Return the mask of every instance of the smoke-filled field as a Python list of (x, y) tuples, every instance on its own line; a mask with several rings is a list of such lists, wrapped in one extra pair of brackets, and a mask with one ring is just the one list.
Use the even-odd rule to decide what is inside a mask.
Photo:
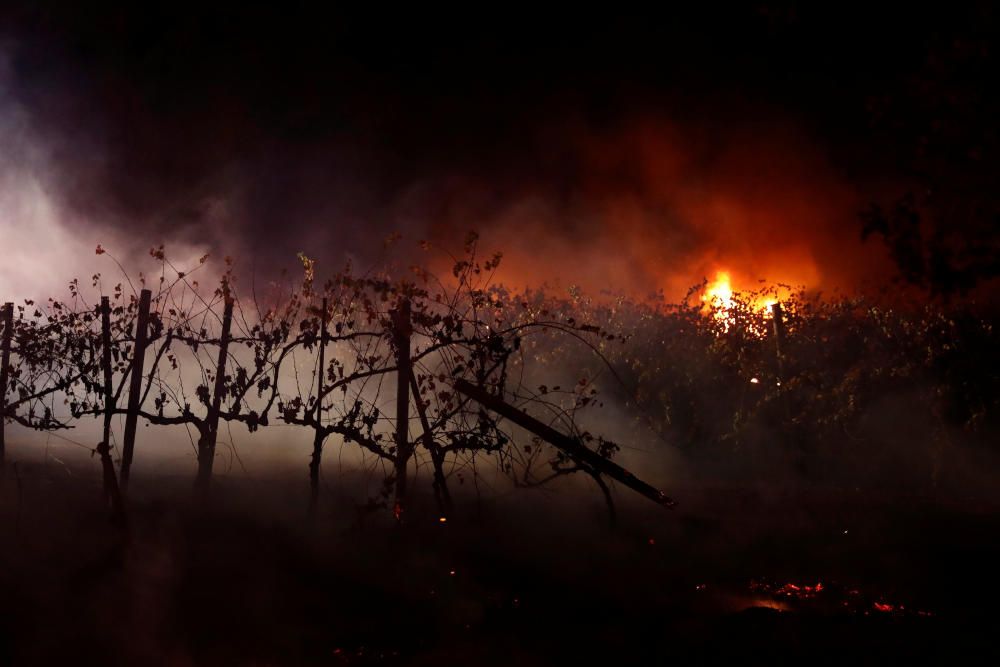
[(716, 282), (695, 287), (684, 302), (510, 291), (490, 281), (499, 254), (481, 261), (472, 235), (447, 281), (417, 270), (415, 281), (343, 271), (321, 285), (311, 259), (301, 255), (302, 274), (248, 293), (227, 262), (217, 288), (203, 289), (195, 279), (208, 261), (180, 270), (160, 248), (150, 253), (162, 265), (156, 289), (134, 294), (127, 278), (101, 302), (102, 279), (71, 287), (70, 298), (5, 309), (5, 461), (0, 510), (3, 660), (17, 664), (62, 663), (80, 657), (117, 664), (564, 664), (597, 660), (625, 664), (674, 661), (950, 662), (959, 646), (963, 663), (993, 660), (998, 544), (997, 339), (989, 319), (965, 306), (888, 307), (872, 297), (824, 299), (778, 286), (744, 294)]
[(989, 3), (687, 3), (449, 6), (324, 2), (68, 3), (0, 2), (0, 665), (329, 665), (1000, 664), (995, 638), (1000, 587), (1000, 187), (1000, 11)]

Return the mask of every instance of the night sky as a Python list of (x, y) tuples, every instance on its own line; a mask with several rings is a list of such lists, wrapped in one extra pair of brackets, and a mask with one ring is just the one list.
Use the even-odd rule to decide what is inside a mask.
[[(515, 283), (577, 284), (641, 294), (663, 288), (670, 296), (724, 268), (740, 287), (765, 277), (827, 290), (884, 284), (895, 277), (940, 293), (962, 294), (996, 275), (996, 13), (985, 5), (900, 11), (845, 4), (758, 4), (738, 9), (710, 6), (635, 13), (505, 6), (474, 10), (386, 9), (368, 14), (287, 3), (265, 10), (223, 3), (109, 10), (79, 7), (39, 8), (33, 3), (0, 14), (0, 96), (6, 225), (39, 208), (8, 203), (25, 176), (37, 183), (53, 220), (81, 249), (102, 242), (132, 254), (162, 242), (228, 253), (259, 266), (290, 262), (304, 248), (331, 266), (349, 257), (371, 261), (389, 232), (454, 250), (470, 228), (480, 230), (486, 245), (507, 252), (505, 279)], [(859, 214), (875, 202), (883, 209), (867, 226)], [(921, 221), (892, 214), (908, 200)]]

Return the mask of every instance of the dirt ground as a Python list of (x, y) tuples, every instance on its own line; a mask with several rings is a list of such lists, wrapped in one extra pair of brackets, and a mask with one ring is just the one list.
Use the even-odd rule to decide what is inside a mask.
[(307, 522), (305, 479), (217, 479), (210, 506), (196, 505), (188, 476), (133, 481), (128, 541), (109, 525), (96, 478), (23, 469), (14, 477), (8, 469), (0, 494), (0, 658), (2, 664), (241, 665), (433, 664), (466, 665), (798, 663), (821, 664), (1000, 664), (996, 640), (1000, 515), (991, 507), (926, 498), (877, 498), (828, 489), (774, 491), (698, 485), (675, 489), (681, 505), (671, 513), (619, 492), (619, 520), (610, 527), (599, 495), (585, 487), (476, 497), (459, 492), (459, 512), (442, 523), (429, 498), (417, 498), (404, 526), (395, 526), (389, 512), (360, 509), (365, 493), (348, 479), (326, 490), (318, 521)]

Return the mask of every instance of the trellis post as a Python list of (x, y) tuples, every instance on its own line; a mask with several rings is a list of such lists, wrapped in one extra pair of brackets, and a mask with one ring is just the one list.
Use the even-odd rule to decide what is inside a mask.
[(224, 311), (212, 402), (210, 406), (203, 432), (199, 441), (197, 486), (202, 492), (207, 492), (211, 478), (214, 459), (222, 397), (225, 390), (225, 373), (234, 303), (233, 299), (227, 294), (225, 300)]
[(143, 289), (140, 294), (134, 339), (132, 368), (130, 378), (128, 407), (124, 432), (121, 471), (121, 483), (122, 489), (127, 491), (134, 450), (136, 432), (141, 400), (145, 353), (148, 341), (148, 328), (151, 299), (151, 292), (147, 289)]
[(0, 381), (0, 474), (3, 470), (5, 455), (5, 427), (7, 406), (6, 397), (9, 380), (10, 350), (13, 331), (13, 302), (8, 302), (4, 304), (0, 318), (3, 328), (2, 339), (0, 339)]

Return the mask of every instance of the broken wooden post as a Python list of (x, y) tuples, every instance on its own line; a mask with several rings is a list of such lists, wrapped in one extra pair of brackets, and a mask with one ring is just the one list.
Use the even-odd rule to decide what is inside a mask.
[(555, 446), (577, 461), (587, 466), (596, 473), (604, 474), (621, 483), (660, 505), (671, 508), (677, 503), (661, 491), (641, 480), (625, 469), (586, 447), (579, 439), (565, 435), (497, 397), (487, 392), (484, 388), (474, 385), (463, 379), (456, 379), (453, 386), (456, 390)]
[(111, 309), (108, 297), (104, 296), (101, 299), (102, 350), (101, 364), (103, 373), (104, 409), (103, 431), (102, 439), (97, 448), (102, 466), (103, 489), (106, 502), (110, 505), (114, 517), (120, 520), (124, 518), (124, 509), (119, 486), (110, 452), (110, 435), (112, 418), (115, 408), (115, 401), (113, 393), (113, 379), (112, 375), (110, 317)]
[(140, 294), (133, 349), (133, 358), (131, 370), (128, 406), (124, 434), (121, 470), (121, 485), (123, 490), (127, 492), (131, 464), (133, 457), (136, 431), (142, 391), (142, 383), (144, 360), (148, 339), (148, 327), (151, 298), (151, 292), (147, 289), (143, 289)]
[(432, 460), (434, 479), (432, 488), (442, 516), (446, 518), (450, 516), (452, 508), (451, 498), (443, 468), (444, 455), (439, 445), (435, 442), (429, 421), (426, 415), (426, 409), (421, 398), (415, 375), (411, 371), (410, 376), (410, 386), (419, 418), (423, 429), (421, 440), (425, 448), (429, 451)]
[(394, 515), (397, 520), (401, 520), (405, 500), (407, 484), (407, 467), (412, 451), (408, 433), (409, 411), (409, 377), (412, 372), (411, 366), (410, 339), (412, 332), (410, 302), (404, 297), (393, 314), (393, 333), (397, 366), (397, 383), (395, 475), (395, 492)]
[(225, 373), (234, 303), (232, 298), (226, 294), (219, 351), (212, 402), (208, 413), (204, 430), (199, 440), (197, 487), (203, 492), (207, 492), (211, 479), (217, 436), (222, 397), (225, 390)]
[(323, 383), (325, 375), (325, 347), (327, 336), (327, 299), (323, 297), (322, 306), (319, 348), (319, 366), (317, 382), (317, 398), (315, 408), (314, 438), (312, 455), (309, 467), (310, 471), (310, 490), (309, 513), (310, 517), (315, 517), (318, 504), (319, 488), (319, 474), (320, 470), (323, 444), (326, 434), (321, 425), (322, 411)]
[(10, 351), (13, 334), (13, 302), (8, 302), (4, 304), (0, 319), (3, 329), (0, 345), (0, 473), (3, 469), (5, 456), (5, 428), (7, 407), (6, 396), (8, 388), (9, 378)]

